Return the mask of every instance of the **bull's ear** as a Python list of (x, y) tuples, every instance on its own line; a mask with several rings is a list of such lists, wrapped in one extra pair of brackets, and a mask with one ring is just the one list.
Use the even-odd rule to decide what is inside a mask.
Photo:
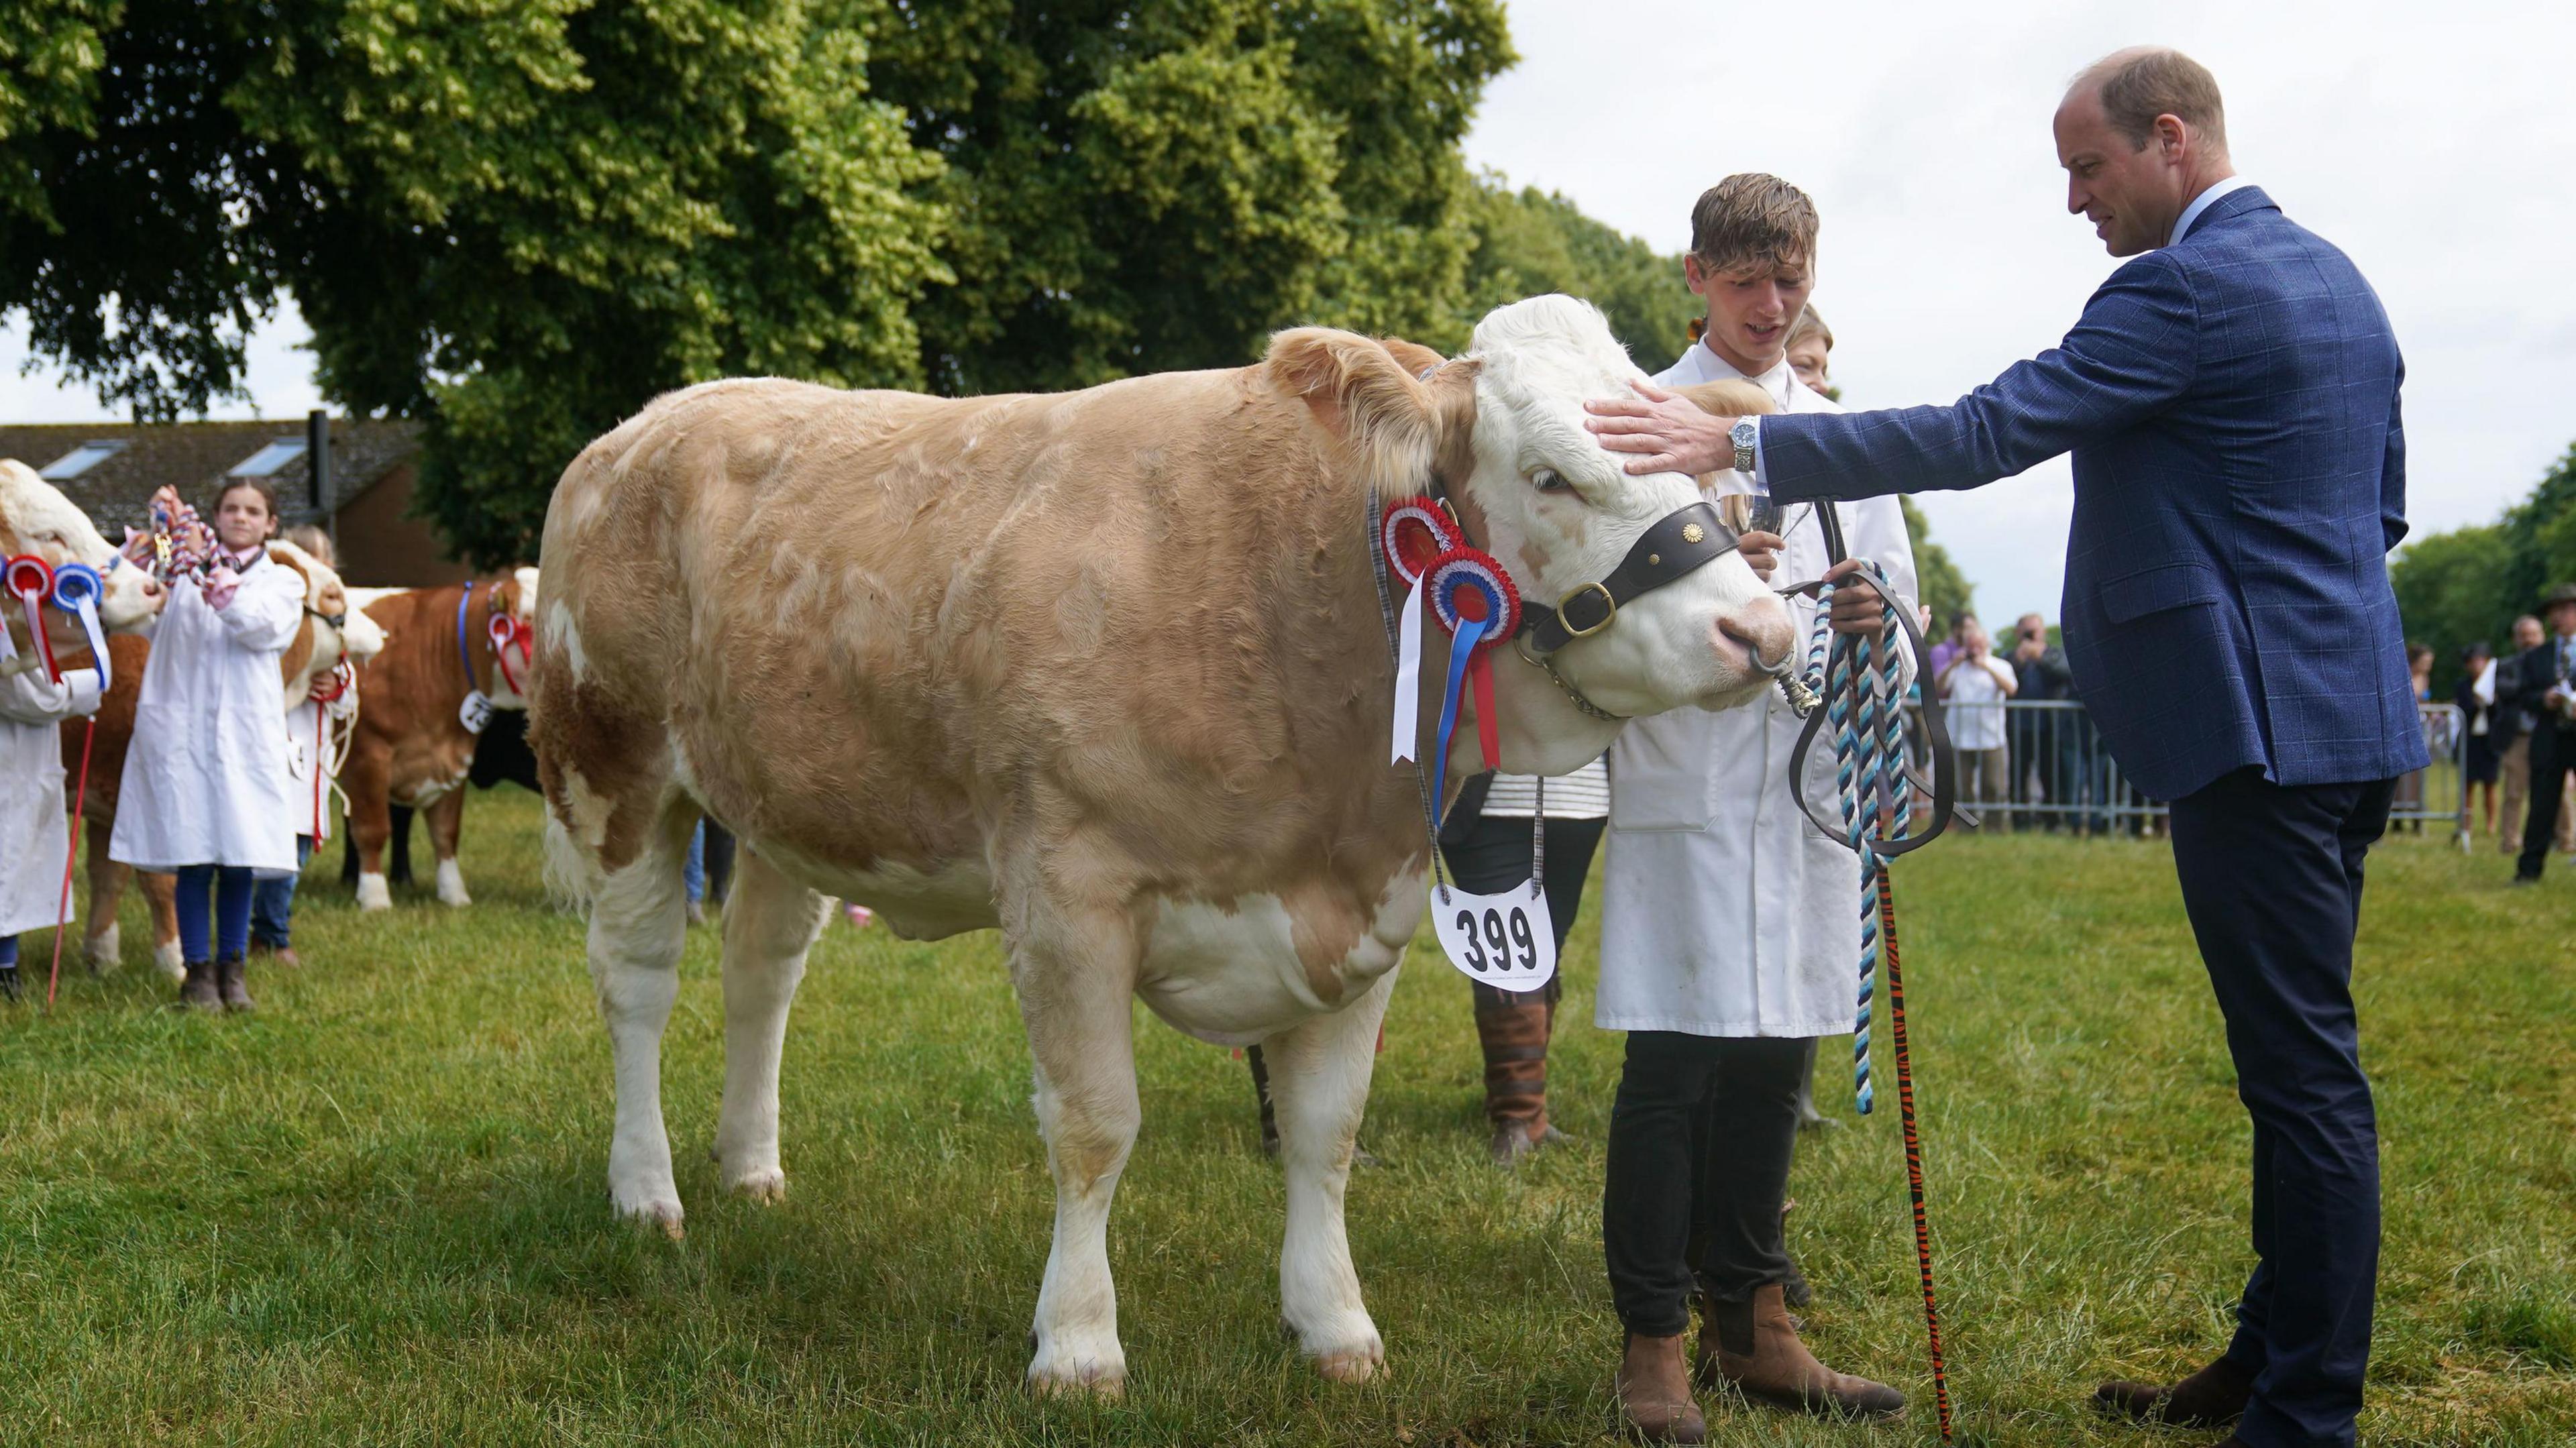
[(1418, 378), (1449, 360), (1432, 348), (1398, 338), (1388, 337), (1377, 339), (1399, 365)]
[(1674, 395), (1689, 401), (1713, 416), (1734, 417), (1774, 413), (1779, 410), (1772, 398), (1757, 384), (1739, 379), (1722, 379), (1671, 388)]
[[(1347, 332), (1322, 328), (1297, 328), (1273, 336), (1263, 366), (1275, 386), (1305, 403), (1319, 423), (1339, 440), (1351, 465), (1385, 493), (1410, 493), (1427, 477), (1441, 445), (1441, 410), (1433, 394), (1385, 343)], [(1402, 342), (1395, 345), (1427, 354), (1436, 366), (1438, 355)]]

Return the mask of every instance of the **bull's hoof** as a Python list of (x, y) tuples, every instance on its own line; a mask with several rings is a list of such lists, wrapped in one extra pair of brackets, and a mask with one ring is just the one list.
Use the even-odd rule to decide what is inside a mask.
[(616, 1203), (619, 1216), (633, 1222), (640, 1228), (657, 1231), (671, 1241), (684, 1240), (683, 1209), (675, 1197), (630, 1201), (620, 1192)]
[(1321, 1376), (1333, 1382), (1352, 1383), (1368, 1381), (1386, 1370), (1383, 1341), (1364, 1311), (1337, 1325), (1314, 1332), (1302, 1332), (1283, 1318), (1281, 1328), (1297, 1339)]
[(452, 907), (464, 907), (472, 903), (462, 878), (461, 871), (454, 861), (442, 861), (436, 869), (436, 896), (442, 904)]
[(174, 939), (168, 942), (156, 944), (153, 957), (155, 968), (172, 982), (183, 981), (186, 977), (186, 967), (180, 942)]
[(784, 1202), (786, 1182), (783, 1170), (776, 1167), (749, 1170), (726, 1184), (729, 1192), (765, 1206), (773, 1206)]
[(84, 957), (93, 976), (113, 973), (121, 967), (121, 926), (112, 922), (101, 933), (87, 938), (84, 943)]
[(1040, 1398), (1085, 1395), (1110, 1402), (1124, 1397), (1125, 1369), (1123, 1350), (1113, 1334), (1083, 1340), (1083, 1334), (1070, 1332), (1037, 1344), (1025, 1379), (1029, 1393)]
[(390, 909), (392, 905), (388, 882), (383, 874), (362, 872), (357, 883), (356, 902), (360, 911), (377, 911)]

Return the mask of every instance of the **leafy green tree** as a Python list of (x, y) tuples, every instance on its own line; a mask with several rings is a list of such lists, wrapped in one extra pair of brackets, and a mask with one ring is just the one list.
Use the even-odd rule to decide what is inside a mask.
[(1639, 366), (1658, 372), (1689, 345), (1687, 328), (1704, 309), (1683, 283), (1680, 256), (1664, 254), (1589, 217), (1561, 195), (1530, 188), (1513, 191), (1498, 176), (1480, 177), (1471, 213), (1475, 248), (1468, 261), (1466, 284), (1457, 331), (1471, 330), (1476, 319), (1495, 305), (1544, 292), (1561, 292), (1589, 299), (1599, 306)]
[(917, 384), (922, 377), (910, 301), (947, 274), (936, 252), (946, 214), (924, 195), (940, 163), (912, 147), (897, 110), (869, 94), (866, 37), (882, 0), (286, 0), (254, 7), (181, 0), (11, 0), (0, 4), (0, 306), (26, 309), (35, 348), (144, 417), (168, 417), (238, 393), (244, 332), (289, 292), (312, 326), (323, 390), (352, 410), (417, 415), (429, 423), (422, 495), (445, 534), (484, 563), (530, 556), (552, 481), (579, 446), (663, 389), (727, 373), (774, 372), (852, 384)]
[(1900, 502), (1914, 556), (1919, 590), (1919, 602), (1930, 606), (1933, 614), (1933, 633), (1945, 633), (1961, 615), (1973, 611), (1973, 587), (1941, 544), (1931, 540), (1928, 522), (1912, 498), (1900, 495)]
[(932, 385), (956, 393), (1077, 387), (1149, 370), (1241, 365), (1276, 327), (1313, 320), (1455, 346), (1476, 192), (1457, 151), (1485, 82), (1513, 60), (1497, 0), (945, 0), (896, 7), (875, 35), (869, 76), (879, 95), (903, 107), (915, 145), (947, 163), (933, 192), (956, 218), (945, 255), (956, 276), (914, 308)]
[(2407, 545), (2390, 564), (2390, 577), (2407, 637), (2435, 649), (2435, 682), (2438, 690), (2456, 679), (2461, 655), (2469, 644), (2483, 641), (2499, 651), (2509, 648), (2511, 619), (2529, 606), (2512, 588), (2512, 546), (2502, 525), (2490, 524), (2431, 535)]

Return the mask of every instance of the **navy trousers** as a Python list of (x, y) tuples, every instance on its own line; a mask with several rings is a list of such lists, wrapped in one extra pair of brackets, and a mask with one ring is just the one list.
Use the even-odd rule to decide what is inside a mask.
[(2245, 1107), (2253, 1123), (2252, 1240), (2258, 1263), (2245, 1288), (2228, 1357), (2255, 1374), (2253, 1394), (2237, 1436), (2254, 1448), (2351, 1448), (2369, 1351), (2380, 1231), (2377, 1137), (2371, 1089), (2360, 1065), (2350, 979), (2366, 852), (2384, 831), (2395, 780), (2284, 788), (2249, 767), (2171, 804), (2171, 837), (2183, 898), (2219, 1004)]

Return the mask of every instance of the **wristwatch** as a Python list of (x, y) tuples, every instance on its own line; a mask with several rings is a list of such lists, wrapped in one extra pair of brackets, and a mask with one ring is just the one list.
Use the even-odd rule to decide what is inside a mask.
[(1734, 470), (1748, 477), (1753, 476), (1756, 466), (1757, 425), (1750, 416), (1738, 420), (1728, 434), (1734, 446)]

